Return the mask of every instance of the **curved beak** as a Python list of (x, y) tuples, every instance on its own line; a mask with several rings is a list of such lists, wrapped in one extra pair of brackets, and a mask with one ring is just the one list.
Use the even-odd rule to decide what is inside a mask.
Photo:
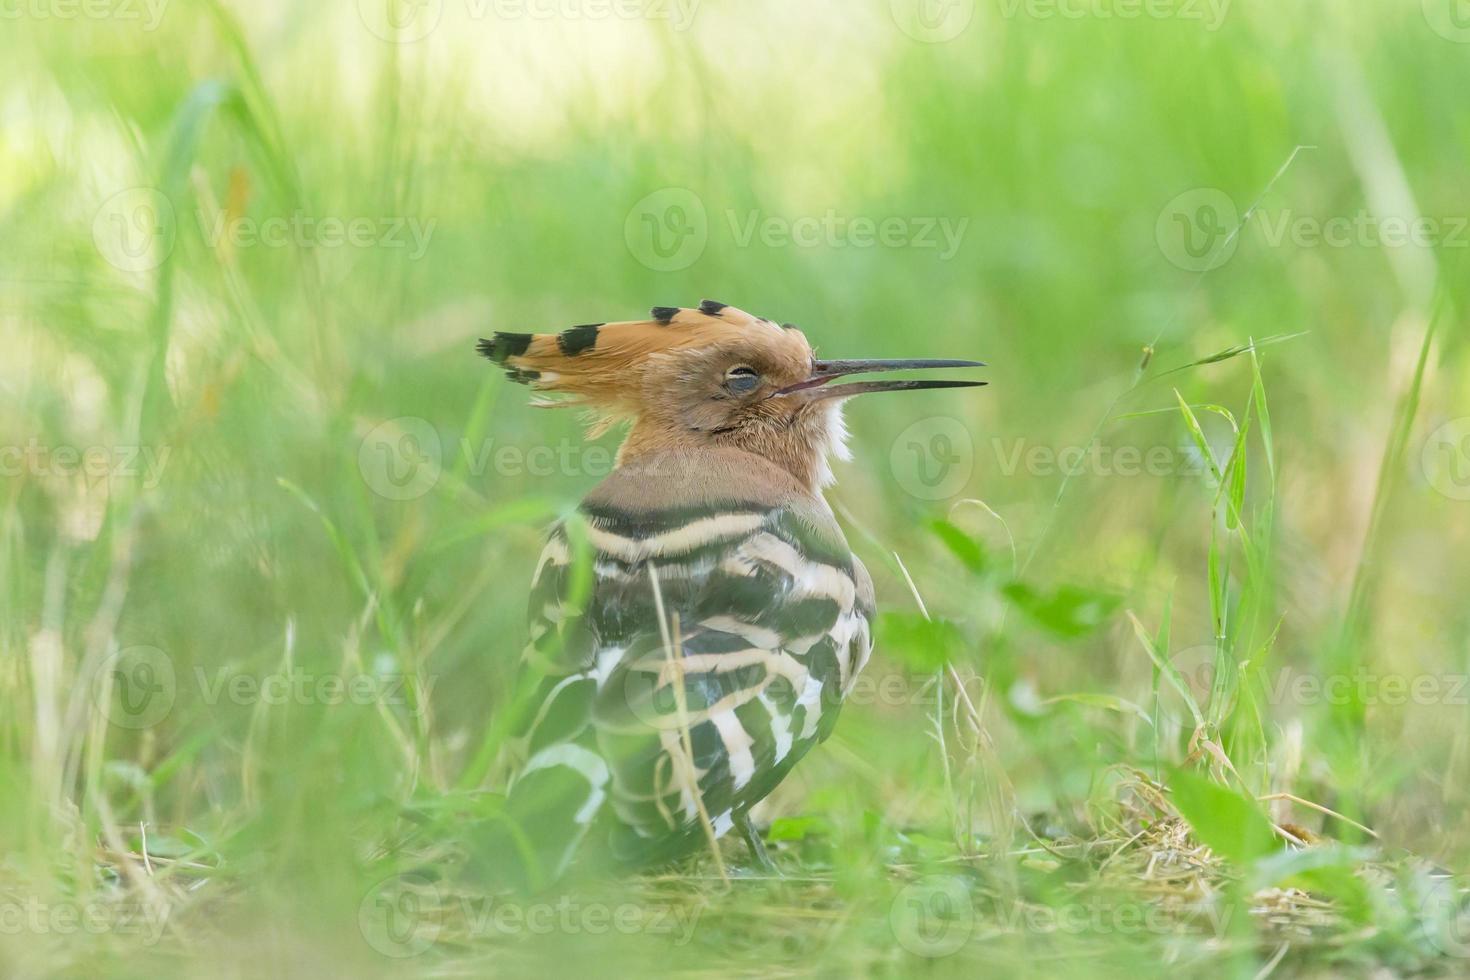
[(814, 361), (811, 376), (805, 380), (777, 391), (776, 397), (806, 392), (809, 400), (840, 398), (875, 392), (978, 387), (989, 383), (984, 381), (906, 380), (870, 381), (828, 386), (831, 381), (850, 375), (911, 370), (941, 370), (985, 367), (984, 362), (947, 359), (849, 359), (841, 360)]

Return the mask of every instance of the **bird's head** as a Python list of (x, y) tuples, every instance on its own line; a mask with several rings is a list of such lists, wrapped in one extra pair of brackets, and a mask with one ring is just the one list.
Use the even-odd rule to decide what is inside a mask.
[(739, 448), (772, 461), (815, 490), (830, 480), (827, 457), (845, 453), (841, 406), (845, 399), (863, 393), (977, 386), (977, 381), (888, 380), (833, 384), (836, 379), (855, 374), (912, 369), (980, 367), (980, 362), (947, 360), (820, 360), (801, 331), (707, 300), (697, 309), (654, 308), (650, 320), (582, 325), (554, 334), (499, 333), (479, 343), (479, 352), (502, 366), (512, 380), (556, 397), (537, 401), (543, 407), (578, 406), (592, 410), (599, 420), (595, 432), (624, 419), (633, 425), (619, 458), (624, 460), (648, 453), (719, 447)]

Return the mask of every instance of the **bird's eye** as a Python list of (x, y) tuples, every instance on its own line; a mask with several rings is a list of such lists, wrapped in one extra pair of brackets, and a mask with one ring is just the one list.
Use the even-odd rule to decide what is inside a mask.
[(726, 388), (735, 393), (747, 393), (756, 389), (761, 383), (760, 375), (753, 367), (743, 365), (731, 368), (726, 374)]

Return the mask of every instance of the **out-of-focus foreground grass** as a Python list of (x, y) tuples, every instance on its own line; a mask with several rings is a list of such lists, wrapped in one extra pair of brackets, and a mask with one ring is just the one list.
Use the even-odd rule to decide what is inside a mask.
[[(237, 976), (610, 970), (891, 970), (1138, 976), (1175, 970), (1456, 972), (1470, 953), (1455, 877), (1470, 855), (1470, 383), (1464, 335), (1470, 244), (1470, 31), (1456, 2), (852, 2), (406, 3), (21, 0), (2, 9), (0, 116), (0, 974)], [(632, 884), (587, 882), (531, 902), (487, 901), (457, 877), (459, 836), (478, 810), (522, 638), (524, 597), (543, 527), (609, 470), (615, 438), (584, 446), (576, 417), (536, 411), (472, 354), (479, 334), (618, 319), (708, 296), (801, 325), (828, 355), (981, 357), (993, 387), (853, 405), (855, 462), (841, 465), (833, 502), (880, 586), (880, 649), (834, 738), (800, 767), (766, 812), (785, 879), (722, 882), (711, 858)]]

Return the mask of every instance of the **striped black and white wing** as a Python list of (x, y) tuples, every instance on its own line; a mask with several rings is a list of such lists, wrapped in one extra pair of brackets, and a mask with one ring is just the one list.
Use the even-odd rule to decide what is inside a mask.
[(674, 845), (699, 839), (704, 811), (719, 835), (731, 828), (734, 817), (765, 797), (811, 747), (831, 733), (840, 706), (871, 651), (872, 592), (867, 574), (830, 521), (794, 506), (734, 505), (642, 511), (605, 506), (584, 506), (586, 547), (566, 527), (555, 530), (545, 549), (533, 591), (528, 663), (546, 675), (524, 735), (520, 784), (532, 773), (549, 782), (551, 769), (574, 771), (595, 788), (581, 797), (589, 811), (608, 801), (619, 820), (638, 836)]

